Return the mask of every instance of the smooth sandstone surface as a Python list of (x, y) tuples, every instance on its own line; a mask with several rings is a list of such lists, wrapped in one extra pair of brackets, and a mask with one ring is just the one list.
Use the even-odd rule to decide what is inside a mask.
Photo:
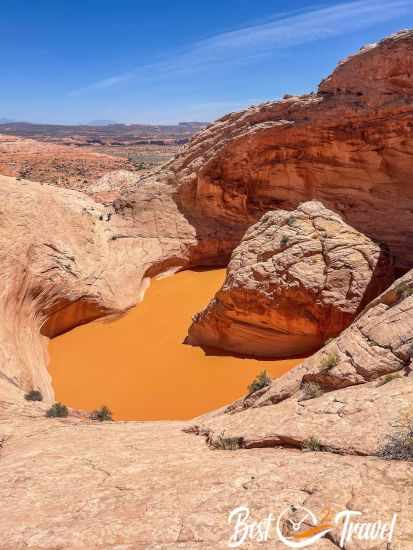
[[(411, 486), (412, 481), (411, 464), (391, 463), (371, 457), (343, 456), (326, 453), (304, 453), (296, 450), (252, 449), (236, 451), (213, 451), (206, 447), (204, 440), (182, 432), (183, 425), (175, 423), (121, 423), (98, 425), (75, 419), (61, 420), (45, 419), (37, 405), (21, 410), (22, 415), (0, 423), (5, 439), (0, 458), (0, 498), (5, 510), (0, 516), (2, 535), (1, 550), (41, 549), (214, 550), (227, 548), (232, 530), (228, 524), (228, 513), (237, 506), (248, 505), (253, 519), (259, 520), (272, 512), (275, 518), (292, 503), (306, 505), (319, 516), (328, 508), (337, 511), (348, 508), (362, 511), (365, 521), (390, 520), (394, 512), (398, 513), (397, 532), (391, 547), (397, 550), (412, 549)], [(271, 540), (265, 545), (249, 541), (242, 547), (251, 550), (268, 547), (280, 550), (286, 546), (279, 542), (273, 530)], [(330, 550), (338, 548), (338, 533), (330, 540), (323, 539), (315, 549)], [(354, 542), (345, 549), (386, 549), (385, 545)]]
[(225, 282), (208, 306), (196, 316), (189, 330), (187, 342), (193, 345), (207, 346), (257, 356), (282, 357), (308, 354), (317, 350), (330, 338), (334, 337), (347, 327), (363, 307), (390, 285), (393, 279), (392, 259), (386, 249), (347, 225), (340, 217), (315, 200), (302, 204), (292, 212), (280, 210), (268, 212), (248, 230), (232, 255)]
[[(0, 424), (5, 437), (0, 460), (0, 498), (5, 510), (0, 516), (2, 533), (1, 550), (39, 549), (214, 550), (226, 548), (232, 531), (228, 524), (228, 513), (237, 506), (248, 505), (253, 518), (258, 520), (273, 512), (275, 518), (292, 503), (306, 505), (319, 516), (330, 506), (334, 511), (348, 508), (362, 511), (365, 521), (388, 520), (398, 512), (397, 532), (392, 547), (396, 550), (412, 549), (411, 488), (412, 479), (411, 466), (405, 463), (391, 463), (375, 458), (304, 452), (293, 450), (255, 449), (236, 451), (213, 451), (207, 448), (203, 440), (182, 432), (182, 425), (170, 423), (123, 423), (97, 425), (78, 420), (47, 420), (35, 406), (21, 411), (24, 415)], [(267, 546), (251, 542), (242, 547), (250, 550), (268, 547), (280, 550), (286, 546), (279, 543), (274, 534)], [(345, 550), (387, 548), (376, 543), (348, 544)], [(315, 549), (330, 550), (339, 546), (336, 534), (331, 541), (323, 539)]]

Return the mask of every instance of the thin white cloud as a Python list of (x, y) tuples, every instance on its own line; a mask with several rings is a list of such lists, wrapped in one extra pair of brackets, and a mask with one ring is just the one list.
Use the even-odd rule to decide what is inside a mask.
[(170, 76), (176, 77), (201, 70), (208, 66), (219, 64), (249, 63), (254, 58), (265, 55), (277, 49), (282, 49), (357, 31), (391, 20), (410, 13), (413, 5), (413, 0), (358, 0), (282, 16), (263, 23), (216, 35), (204, 40), (194, 43), (189, 51), (172, 56), (164, 61), (139, 67), (132, 71), (116, 75), (93, 83), (77, 90), (72, 91), (69, 95), (78, 95), (88, 91), (109, 88), (123, 82), (136, 78), (148, 80), (163, 78)]

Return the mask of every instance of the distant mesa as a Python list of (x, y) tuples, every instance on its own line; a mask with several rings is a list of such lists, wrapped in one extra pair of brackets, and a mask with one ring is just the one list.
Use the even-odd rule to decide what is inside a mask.
[(207, 126), (211, 123), (207, 122), (191, 121), (187, 122), (179, 122), (179, 126), (190, 127), (197, 127), (202, 128)]
[(14, 120), (9, 118), (1, 117), (0, 118), (0, 124), (6, 124), (11, 123), (16, 121)]
[(87, 123), (86, 124), (86, 125), (91, 126), (107, 126), (120, 124), (120, 123), (116, 121), (101, 119), (103, 120), (93, 120)]

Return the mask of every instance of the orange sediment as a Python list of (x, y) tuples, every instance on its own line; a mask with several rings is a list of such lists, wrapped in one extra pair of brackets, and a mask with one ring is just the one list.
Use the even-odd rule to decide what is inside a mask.
[(145, 296), (144, 301), (121, 318), (112, 322), (95, 322), (77, 328), (52, 340), (49, 345), (50, 359), (50, 370), (57, 399), (72, 407), (90, 410), (105, 404), (112, 410), (117, 420), (188, 419), (227, 404), (245, 394), (247, 387), (258, 373), (265, 369), (273, 377), (277, 377), (299, 363), (299, 359), (264, 361), (220, 355), (206, 355), (202, 349), (183, 344), (192, 316), (209, 302), (224, 280), (225, 269), (206, 271), (186, 271), (167, 278), (153, 281)]

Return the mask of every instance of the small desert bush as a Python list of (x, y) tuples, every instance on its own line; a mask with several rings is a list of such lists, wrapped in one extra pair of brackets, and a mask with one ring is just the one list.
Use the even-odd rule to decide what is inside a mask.
[(47, 410), (46, 415), (48, 417), (56, 417), (63, 418), (68, 416), (68, 408), (63, 404), (59, 402), (58, 402), (54, 404)]
[(280, 243), (282, 247), (284, 247), (288, 244), (289, 240), (289, 239), (288, 235), (284, 234), (281, 238)]
[(296, 218), (294, 216), (290, 216), (287, 221), (288, 226), (292, 227), (294, 225)]
[(400, 299), (404, 299), (412, 295), (413, 295), (413, 287), (410, 287), (404, 282), (396, 286), (395, 290), (397, 294)]
[(384, 385), (396, 379), (398, 379), (402, 377), (398, 374), (389, 374), (379, 381), (378, 382), (376, 387), (379, 387)]
[(413, 460), (413, 420), (411, 419), (407, 425), (401, 428), (401, 430), (388, 436), (385, 442), (379, 450), (378, 449), (377, 455), (382, 458), (389, 460)]
[(24, 396), (27, 401), (42, 401), (43, 399), (43, 397), (40, 391), (36, 390), (32, 390), (26, 394)]
[(225, 437), (225, 433), (223, 431), (215, 440), (211, 440), (209, 444), (211, 448), (218, 450), (236, 450), (241, 448), (243, 440), (242, 437)]
[(312, 451), (317, 452), (322, 450), (322, 446), (321, 443), (317, 437), (312, 436), (304, 441), (303, 441), (302, 445), (302, 449), (308, 451)]
[(91, 419), (100, 421), (102, 422), (107, 421), (111, 421), (113, 420), (111, 411), (107, 406), (103, 406), (99, 409), (95, 410), (91, 413)]
[(413, 344), (409, 346), (406, 353), (407, 356), (410, 360), (413, 359)]
[(387, 435), (382, 445), (378, 450), (376, 454), (380, 457), (391, 460), (413, 460), (413, 406), (411, 406), (401, 414), (398, 421), (397, 429), (393, 432)]
[(318, 384), (314, 382), (307, 382), (303, 384), (302, 389), (303, 395), (303, 399), (307, 400), (319, 397), (323, 394), (323, 391), (319, 384)]
[(260, 373), (257, 376), (253, 381), (248, 387), (249, 394), (251, 394), (271, 384), (271, 379), (268, 375), (266, 371), (267, 370), (265, 370)]
[(328, 371), (337, 366), (338, 362), (338, 356), (336, 352), (330, 352), (329, 354), (324, 357), (321, 363), (321, 370), (324, 371)]

